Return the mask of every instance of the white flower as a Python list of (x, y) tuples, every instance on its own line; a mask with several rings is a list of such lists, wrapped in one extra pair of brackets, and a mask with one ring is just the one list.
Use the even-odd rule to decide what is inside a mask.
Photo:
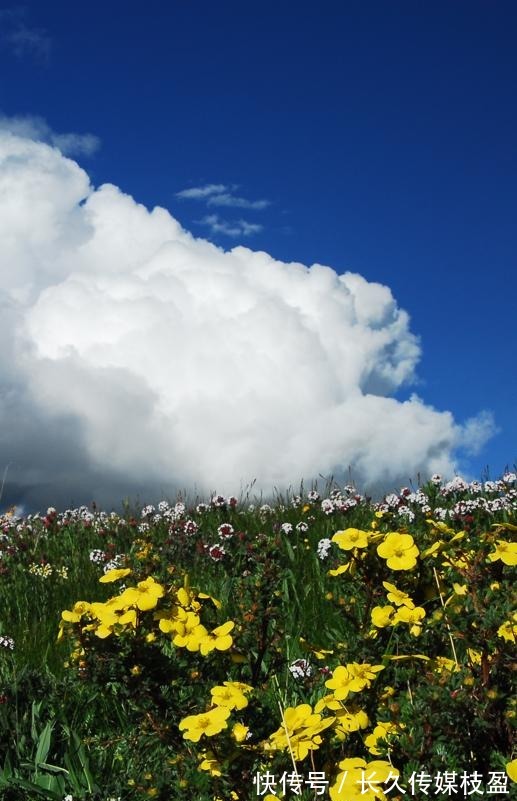
[(208, 552), (210, 557), (215, 561), (221, 561), (224, 557), (226, 552), (223, 545), (218, 544), (213, 545), (208, 547)]
[(175, 503), (174, 512), (174, 519), (179, 519), (184, 516), (186, 511), (186, 507), (184, 503), (180, 502)]
[(296, 660), (289, 666), (289, 670), (295, 678), (300, 679), (307, 678), (311, 676), (313, 671), (311, 664), (305, 659), (301, 658)]
[(291, 534), (293, 530), (293, 525), (288, 522), (281, 524), (280, 529), (281, 531), (286, 534)]
[(399, 496), (393, 493), (388, 495), (385, 498), (385, 502), (390, 509), (390, 507), (394, 508), (398, 507), (400, 501)]
[(333, 512), (335, 508), (334, 503), (330, 498), (325, 498), (321, 503), (321, 508), (324, 513), (328, 515), (329, 515)]
[(413, 522), (415, 518), (415, 516), (414, 512), (410, 510), (408, 506), (403, 505), (398, 508), (397, 513), (400, 516), (404, 517), (411, 522)]
[(227, 523), (223, 523), (217, 529), (219, 537), (222, 539), (227, 539), (232, 537), (234, 533), (233, 526)]
[(197, 533), (198, 529), (198, 524), (194, 521), (190, 519), (189, 519), (185, 522), (184, 527), (184, 532), (187, 536), (191, 536)]
[(328, 538), (322, 538), (318, 543), (317, 550), (317, 554), (321, 561), (327, 558), (332, 546), (332, 541)]

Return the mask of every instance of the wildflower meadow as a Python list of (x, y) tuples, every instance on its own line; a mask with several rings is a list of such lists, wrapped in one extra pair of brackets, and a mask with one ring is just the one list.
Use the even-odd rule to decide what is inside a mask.
[(22, 516), (8, 509), (0, 517), (0, 798), (9, 801), (40, 799), (114, 801), (170, 800), (243, 801), (285, 799), (347, 801), (422, 798), (516, 798), (517, 776), (515, 671), (516, 659), (517, 474), (508, 472), (498, 481), (466, 482), (459, 477), (447, 483), (437, 476), (418, 488), (405, 487), (374, 502), (349, 485), (278, 495), (273, 502), (217, 495), (203, 501), (184, 497), (115, 513), (86, 507)]

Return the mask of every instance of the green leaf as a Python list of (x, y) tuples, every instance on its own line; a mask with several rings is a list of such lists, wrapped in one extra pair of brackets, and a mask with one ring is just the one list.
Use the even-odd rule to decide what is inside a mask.
[(36, 766), (45, 762), (49, 752), (52, 732), (54, 727), (54, 721), (48, 721), (46, 724), (39, 737), (38, 742), (35, 759)]

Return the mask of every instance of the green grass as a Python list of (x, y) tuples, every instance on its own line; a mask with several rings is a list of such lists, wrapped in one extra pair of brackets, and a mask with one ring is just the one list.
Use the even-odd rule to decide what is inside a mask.
[[(337, 666), (368, 663), (384, 666), (374, 682), (350, 693), (343, 705), (367, 713), (368, 727), (340, 736), (335, 720), (296, 767), (302, 772), (325, 770), (332, 785), (339, 773), (339, 762), (346, 758), (388, 759), (407, 781), (413, 770), (478, 770), (485, 781), (515, 758), (515, 643), (500, 634), (501, 624), (515, 612), (515, 566), (489, 558), (498, 541), (515, 539), (515, 481), (477, 492), (471, 486), (442, 493), (435, 483), (421, 488), (429, 509), (423, 513), (417, 497), (398, 501), (415, 515), (413, 519), (360, 498), (356, 504), (344, 509), (352, 491), (333, 496), (345, 506), (326, 514), (320, 501), (331, 496), (328, 486), (321, 499), (278, 497), (269, 510), (246, 503), (196, 510), (194, 503), (175, 519), (128, 509), (123, 517), (93, 513), (88, 520), (57, 514), (44, 519), (1, 517), (0, 634), (14, 639), (15, 648), (0, 647), (0, 798), (20, 800), (30, 798), (72, 799), (230, 798), (233, 791), (241, 801), (257, 797), (252, 780), (259, 770), (291, 770), (291, 748), (265, 752), (264, 745), (282, 723), (282, 710), (302, 704), (315, 704), (331, 692), (326, 683)], [(66, 625), (62, 641), (57, 640), (62, 611), (81, 600), (102, 602), (120, 593), (119, 583), (99, 584), (105, 562), (116, 555), (132, 572), (123, 580), (129, 588), (151, 575), (165, 590), (154, 609), (138, 611), (137, 629), (117, 627), (103, 640), (84, 627), (89, 621)], [(160, 630), (155, 614), (174, 615), (176, 593), (187, 577), (192, 587), (221, 601), (220, 609), (204, 598), (199, 614), (208, 631), (228, 620), (235, 622), (232, 647), (206, 655), (174, 645)], [(181, 720), (211, 708), (210, 688), (230, 679), (253, 686), (246, 709), (232, 713), (230, 727), (197, 743), (184, 739), (178, 727)], [(372, 609), (388, 604), (384, 580), (407, 592), (426, 615), (417, 637), (405, 623), (378, 629), (372, 623)], [(393, 571), (375, 549), (391, 530), (410, 533), (420, 552), (415, 568)], [(318, 557), (318, 543), (349, 527), (368, 531), (368, 548), (342, 551), (333, 543), (326, 559)], [(365, 742), (379, 721), (391, 721), (397, 732), (389, 742), (379, 741), (377, 757)], [(201, 753), (211, 748), (220, 766), (220, 777), (199, 769)], [(251, 738), (239, 744), (231, 737), (231, 726), (239, 721), (250, 727)], [(428, 523), (439, 509), (456, 510), (446, 518), (449, 534)], [(305, 659), (311, 673), (297, 678), (290, 668), (296, 660)], [(220, 541), (227, 552), (219, 562), (212, 559), (206, 548)], [(436, 556), (421, 556), (438, 539), (445, 543)], [(336, 578), (327, 572), (349, 561), (351, 569)], [(233, 536), (220, 540), (218, 526), (233, 526)], [(493, 512), (481, 507), (485, 505), (502, 498), (502, 508)], [(90, 561), (91, 551), (105, 552), (103, 564)], [(479, 507), (465, 511), (460, 502), (475, 501)], [(187, 520), (197, 524), (196, 533), (185, 533)], [(327, 706), (320, 712), (327, 720), (336, 713)], [(47, 577), (30, 571), (33, 564), (48, 572)], [(305, 788), (302, 799), (316, 798), (316, 792)], [(453, 661), (444, 669), (441, 657)]]

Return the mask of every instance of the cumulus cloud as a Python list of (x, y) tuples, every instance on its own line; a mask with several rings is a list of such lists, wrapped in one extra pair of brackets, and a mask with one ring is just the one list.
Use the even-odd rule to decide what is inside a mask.
[(2, 503), (19, 503), (28, 508), (96, 502), (116, 506), (128, 495), (151, 501), (185, 487), (202, 494), (214, 491), (237, 493), (253, 479), (266, 494), (322, 475), (345, 479), (350, 468), (361, 489), (389, 488), (419, 473), (451, 475), (456, 467), (454, 451), (474, 434), (479, 446), (492, 432), (485, 416), (460, 426), (450, 412), (434, 410), (415, 395), (402, 403), (391, 396), (414, 379), (421, 346), (388, 288), (350, 272), (340, 275), (328, 266), (281, 262), (266, 253), (238, 246), (227, 252), (204, 239), (192, 237), (164, 208), (149, 210), (109, 183), (94, 189), (84, 170), (54, 147), (4, 130), (0, 134), (0, 455), (9, 468)]

